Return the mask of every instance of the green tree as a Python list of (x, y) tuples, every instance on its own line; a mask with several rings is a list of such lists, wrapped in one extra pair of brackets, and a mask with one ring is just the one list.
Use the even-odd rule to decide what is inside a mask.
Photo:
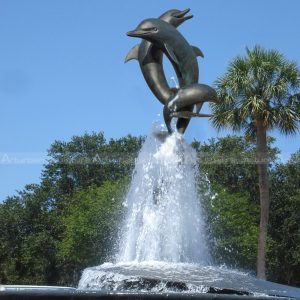
[[(251, 201), (254, 203), (259, 203), (259, 191), (257, 183), (257, 168), (254, 163), (255, 155), (255, 143), (251, 140), (247, 139), (242, 136), (228, 136), (220, 138), (212, 138), (203, 144), (193, 145), (197, 147), (200, 165), (199, 166), (201, 171), (207, 174), (209, 180), (213, 186), (216, 184), (225, 187), (230, 193), (239, 193), (250, 197)], [(270, 160), (273, 166), (276, 161), (279, 150), (280, 149), (272, 147), (275, 139), (269, 136), (268, 141), (268, 148)]]
[(299, 286), (300, 284), (300, 214), (299, 213), (300, 209), (300, 150), (292, 155), (290, 159), (287, 163), (278, 165), (271, 173), (271, 198), (270, 221), (270, 232), (273, 242), (270, 246), (268, 258), (271, 280)]
[[(106, 141), (102, 133), (94, 133), (81, 136), (74, 136), (69, 142), (57, 141), (52, 144), (49, 151), (49, 160), (42, 173), (42, 181), (40, 185), (28, 185), (15, 196), (9, 197), (0, 204), (0, 282), (14, 284), (28, 283), (35, 284), (42, 284), (75, 283), (73, 279), (78, 277), (78, 270), (89, 264), (83, 254), (90, 249), (97, 251), (98, 262), (104, 257), (104, 248), (110, 245), (105, 235), (111, 234), (115, 224), (114, 213), (114, 207), (120, 204), (119, 202), (109, 204), (103, 197), (108, 196), (107, 201), (111, 200), (110, 194), (117, 193), (117, 186), (124, 186), (118, 182), (126, 180), (132, 172), (135, 158), (143, 142), (143, 138), (128, 136), (117, 139)], [(98, 224), (103, 220), (104, 227), (99, 229), (96, 236), (98, 243), (104, 247), (95, 250), (94, 245), (96, 240), (89, 239), (84, 226), (80, 232), (77, 226), (78, 234), (77, 245), (72, 229), (76, 220), (70, 216), (76, 215), (76, 209), (80, 210), (80, 205), (83, 210), (82, 215), (86, 214), (91, 220), (91, 235), (95, 234), (96, 230), (93, 217), (99, 213), (100, 217)], [(90, 197), (95, 197), (95, 202), (100, 201), (97, 207)], [(104, 214), (100, 215), (100, 206), (103, 207)], [(79, 220), (85, 219), (77, 211)], [(66, 232), (70, 233), (70, 239), (66, 239)], [(65, 257), (68, 250), (70, 261)], [(112, 218), (110, 224), (107, 223), (110, 216)], [(90, 259), (95, 259), (93, 255), (89, 255)], [(94, 211), (88, 209), (90, 204)], [(76, 251), (72, 247), (78, 246)]]
[(16, 282), (19, 278), (19, 274), (18, 270), (20, 269), (19, 256), (22, 240), (22, 230), (23, 210), (22, 203), (19, 202), (17, 197), (9, 197), (7, 200), (0, 204), (0, 283)]
[(126, 192), (127, 180), (124, 179), (120, 181), (112, 182), (105, 181), (99, 188), (93, 185), (83, 190), (77, 192), (69, 199), (67, 211), (69, 211), (63, 221), (65, 225), (65, 229), (62, 240), (59, 244), (58, 257), (59, 258), (60, 280), (60, 284), (77, 284), (80, 277), (80, 273), (85, 267), (98, 265), (104, 262), (110, 254), (116, 241), (118, 221), (120, 221), (121, 207), (122, 200)]
[[(257, 254), (257, 244), (259, 217), (259, 195), (257, 181), (257, 168), (253, 161), (255, 154), (255, 143), (242, 136), (227, 136), (220, 138), (213, 138), (202, 144), (194, 141), (193, 146), (198, 150), (200, 175), (199, 180), (199, 189), (205, 213), (207, 231), (209, 238), (210, 250), (214, 260), (218, 263), (225, 263), (230, 266), (244, 269), (253, 270), (255, 266), (255, 258)], [(275, 138), (268, 138), (268, 149), (274, 166), (279, 150), (271, 146)]]
[(208, 197), (202, 197), (206, 214), (206, 221), (208, 226), (210, 250), (215, 262), (219, 264), (225, 264), (230, 267), (247, 269), (248, 270), (253, 270), (255, 266), (256, 253), (258, 233), (258, 224), (259, 208), (258, 204), (254, 204), (249, 197), (238, 193), (230, 193), (226, 188), (215, 185), (213, 194)]
[(239, 130), (244, 129), (247, 135), (256, 139), (257, 160), (259, 179), (260, 207), (260, 231), (258, 243), (257, 270), (257, 276), (262, 279), (266, 279), (266, 245), (269, 214), (269, 190), (268, 167), (267, 138), (267, 131), (277, 127), (282, 133), (286, 134), (295, 133), (300, 119), (299, 103), (300, 73), (297, 65), (293, 62), (287, 61), (282, 54), (275, 50), (266, 50), (256, 45), (252, 50), (246, 48), (246, 57), (237, 57), (231, 62), (225, 75), (218, 79), (216, 83), (216, 87), (220, 101), (217, 105), (212, 104), (213, 117), (212, 118), (214, 125), (218, 128), (229, 126), (234, 130)]
[(58, 237), (57, 231), (59, 224), (54, 211), (51, 211), (51, 204), (41, 188), (37, 185), (27, 185), (23, 191), (16, 196), (7, 198), (0, 206), (0, 279), (2, 283), (30, 284), (37, 284), (54, 283), (56, 279), (55, 266), (55, 256)]
[(85, 188), (93, 184), (98, 185), (107, 180), (117, 180), (131, 173), (134, 166), (134, 161), (140, 149), (144, 139), (141, 137), (134, 137), (130, 135), (117, 139), (111, 139), (107, 142), (103, 133), (84, 134), (83, 136), (73, 136), (69, 142), (59, 141), (55, 141), (51, 146), (48, 152), (49, 159), (43, 171), (42, 176), (44, 185), (52, 186), (55, 189), (53, 197), (61, 197), (61, 195), (69, 195), (77, 189)]

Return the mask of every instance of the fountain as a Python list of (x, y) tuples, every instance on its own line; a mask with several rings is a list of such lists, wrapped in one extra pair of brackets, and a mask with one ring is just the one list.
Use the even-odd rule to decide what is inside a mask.
[[(115, 267), (129, 269), (133, 267), (137, 272), (137, 269), (152, 268), (176, 268), (177, 264), (189, 264), (208, 265), (210, 261), (205, 239), (200, 202), (197, 196), (196, 184), (197, 170), (197, 158), (196, 151), (184, 141), (180, 134), (174, 133), (163, 142), (158, 140), (154, 133), (147, 138), (137, 159), (133, 177), (124, 205), (128, 209), (124, 220), (119, 245), (119, 250), (115, 258), (116, 264), (107, 264), (94, 268), (89, 268), (85, 270), (79, 283), (79, 289), (94, 288), (107, 288), (107, 283), (112, 284), (111, 272)], [(119, 284), (117, 279), (115, 283), (116, 289)]]
[[(211, 87), (198, 83), (199, 73), (198, 69), (197, 56), (204, 56), (199, 48), (190, 46), (180, 33), (175, 28), (192, 17), (187, 15), (189, 9), (181, 11), (173, 9), (166, 12), (158, 18), (145, 20), (133, 31), (128, 32), (127, 36), (142, 37), (142, 42), (131, 49), (126, 58), (126, 62), (132, 59), (138, 60), (143, 75), (150, 89), (160, 102), (164, 105), (163, 112), (165, 123), (168, 131), (164, 132), (157, 128), (148, 136), (138, 156), (131, 184), (124, 203), (127, 208), (127, 213), (123, 223), (118, 253), (115, 258), (115, 264), (106, 264), (85, 270), (79, 283), (79, 289), (110, 289), (117, 290), (124, 289), (124, 285), (120, 281), (128, 280), (119, 275), (119, 270), (130, 269), (133, 265), (135, 274), (139, 268), (142, 273), (150, 261), (151, 268), (176, 268), (178, 263), (189, 264), (207, 265), (210, 260), (205, 240), (200, 202), (197, 196), (196, 184), (197, 170), (198, 165), (196, 151), (184, 141), (183, 135), (192, 117), (208, 117), (199, 112), (204, 101), (217, 101), (216, 93)], [(170, 88), (167, 82), (162, 65), (163, 54), (167, 56), (174, 67), (179, 84), (176, 88)], [(175, 132), (171, 126), (173, 117), (178, 117)], [(198, 111), (193, 112), (195, 105)], [(141, 276), (143, 283), (145, 278)]]
[[(210, 117), (200, 112), (204, 102), (218, 102), (216, 91), (207, 85), (198, 83), (198, 69), (197, 56), (204, 56), (199, 48), (189, 45), (176, 28), (193, 16), (187, 16), (188, 10), (169, 10), (158, 18), (145, 20), (133, 31), (127, 32), (128, 36), (142, 38), (142, 42), (131, 49), (125, 60), (137, 59), (143, 75), (149, 87), (158, 100), (163, 104), (163, 114), (167, 132), (156, 127), (147, 138), (137, 158), (130, 186), (124, 201), (125, 216), (121, 227), (117, 250), (112, 260), (99, 266), (91, 267), (84, 270), (77, 289), (65, 287), (9, 286), (0, 286), (0, 299), (139, 299), (288, 299), (300, 299), (300, 290), (286, 286), (256, 279), (247, 273), (213, 265), (207, 248), (201, 206), (196, 186), (199, 164), (195, 150), (185, 142), (183, 135), (192, 117)], [(169, 59), (175, 70), (179, 84), (174, 88), (169, 87), (162, 66), (163, 55)], [(176, 130), (173, 129), (172, 122), (176, 117)]]
[(191, 295), (201, 298), (205, 295), (230, 295), (234, 299), (239, 296), (262, 299), (268, 295), (284, 296), (289, 295), (296, 296), (299, 290), (256, 279), (248, 273), (212, 265), (206, 243), (200, 200), (196, 188), (196, 179), (198, 175), (198, 164), (196, 151), (184, 141), (182, 135), (175, 132), (164, 140), (158, 139), (160, 130), (156, 127), (147, 138), (137, 158), (130, 187), (124, 201), (126, 213), (123, 223), (117, 252), (114, 258), (114, 263), (105, 263), (99, 266), (88, 268), (84, 270), (78, 286), (79, 291), (108, 291), (122, 293), (137, 293), (144, 296), (149, 295), (175, 295), (180, 292), (180, 298)]

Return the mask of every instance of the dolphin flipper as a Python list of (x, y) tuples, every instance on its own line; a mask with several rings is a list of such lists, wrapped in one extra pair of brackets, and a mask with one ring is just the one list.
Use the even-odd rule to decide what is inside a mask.
[(203, 102), (196, 104), (196, 113), (199, 113), (203, 105)]
[(192, 46), (194, 52), (196, 56), (200, 56), (204, 58), (204, 54), (203, 53), (198, 47), (194, 46)]
[(171, 117), (175, 117), (180, 118), (189, 119), (193, 117), (210, 117), (213, 115), (209, 114), (195, 113), (188, 111), (180, 111), (178, 112), (174, 112), (170, 114)]
[(134, 59), (138, 60), (138, 58), (139, 46), (141, 45), (137, 45), (133, 47), (128, 53), (125, 59), (125, 63), (126, 63), (131, 60)]
[(170, 47), (169, 46), (167, 43), (164, 43), (165, 48), (171, 59), (177, 64), (179, 64), (178, 60), (172, 48)]

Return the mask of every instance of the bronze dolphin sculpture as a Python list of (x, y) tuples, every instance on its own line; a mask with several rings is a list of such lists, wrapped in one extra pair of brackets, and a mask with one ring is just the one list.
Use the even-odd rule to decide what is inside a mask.
[[(134, 59), (138, 60), (139, 62), (142, 73), (149, 87), (158, 100), (164, 105), (172, 98), (176, 95), (177, 89), (173, 88), (170, 88), (165, 77), (162, 62), (163, 52), (152, 43), (143, 39), (141, 44), (135, 46), (130, 50), (125, 59), (125, 62)], [(194, 16), (185, 16), (191, 9), (186, 9), (182, 11), (175, 9), (173, 9), (166, 12), (158, 18), (170, 24), (176, 28), (185, 21), (193, 17)], [(187, 127), (189, 120), (182, 120), (179, 117), (178, 124), (182, 124), (176, 127)], [(196, 55), (204, 57), (202, 52), (199, 48), (192, 46), (193, 49)], [(202, 105), (197, 104), (197, 112), (199, 112)], [(168, 131), (171, 131), (170, 126), (167, 121), (166, 124), (168, 128)], [(185, 113), (185, 119), (190, 119), (193, 115), (188, 118)], [(200, 115), (199, 113), (198, 117), (208, 116), (206, 115)], [(189, 110), (192, 111), (194, 107), (190, 107)], [(179, 72), (175, 69), (176, 73)], [(167, 120), (166, 116), (165, 121)]]
[(199, 74), (198, 65), (195, 52), (182, 35), (177, 31), (175, 27), (160, 19), (146, 19), (140, 23), (136, 29), (127, 33), (127, 35), (134, 37), (138, 37), (152, 43), (163, 52), (170, 60), (176, 72), (180, 85), (180, 89), (174, 94), (175, 90), (170, 90), (169, 95), (172, 94), (167, 100), (167, 104), (164, 99), (164, 118), (169, 132), (172, 132), (171, 123), (171, 119), (175, 116), (179, 117), (176, 128), (179, 132), (184, 133), (185, 129), (186, 129), (191, 117), (198, 116), (206, 116), (208, 115), (195, 114), (192, 112), (195, 104), (201, 108), (201, 104), (205, 101), (217, 101), (216, 92), (211, 87), (197, 84)]
[[(130, 60), (135, 59), (139, 62), (141, 70), (146, 82), (153, 93), (160, 102), (164, 105), (168, 103), (169, 99), (175, 96), (175, 89), (171, 89), (168, 84), (165, 76), (162, 64), (163, 52), (158, 48), (151, 42), (146, 40), (142, 40), (140, 44), (135, 46), (130, 50), (125, 59), (125, 63)], [(166, 12), (158, 18), (164, 21), (176, 28), (185, 21), (193, 17), (194, 16), (185, 16), (191, 9), (186, 9), (182, 11), (175, 9), (173, 9)], [(198, 55), (203, 57), (203, 54), (201, 50), (194, 47), (195, 51), (197, 51)]]

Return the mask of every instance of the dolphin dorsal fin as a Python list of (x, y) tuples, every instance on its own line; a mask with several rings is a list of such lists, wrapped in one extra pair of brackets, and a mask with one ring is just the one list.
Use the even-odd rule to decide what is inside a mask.
[(125, 59), (125, 63), (126, 63), (131, 60), (134, 59), (138, 60), (139, 45), (137, 45), (133, 47), (128, 53)]
[(152, 50), (153, 46), (153, 44), (147, 41), (145, 41), (145, 45), (147, 46), (143, 47), (143, 50), (145, 51), (141, 51), (142, 53), (140, 55), (140, 59), (142, 62), (142, 64), (147, 64), (147, 58), (148, 60), (150, 55), (151, 57), (151, 54), (150, 54)]
[(164, 45), (167, 52), (172, 60), (177, 64), (179, 64), (178, 60), (172, 48), (170, 47), (165, 43)]
[(204, 54), (203, 53), (198, 47), (194, 46), (192, 46), (193, 49), (196, 56), (200, 56), (204, 58)]

